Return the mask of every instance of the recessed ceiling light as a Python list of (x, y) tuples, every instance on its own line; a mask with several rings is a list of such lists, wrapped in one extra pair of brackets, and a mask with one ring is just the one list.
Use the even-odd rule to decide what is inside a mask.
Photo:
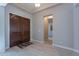
[(39, 8), (40, 7), (40, 3), (35, 3), (35, 7)]

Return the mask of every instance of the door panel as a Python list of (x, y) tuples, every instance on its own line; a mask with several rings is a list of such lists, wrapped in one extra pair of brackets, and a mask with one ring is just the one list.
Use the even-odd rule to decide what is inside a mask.
[(27, 19), (23, 18), (22, 21), (22, 34), (23, 42), (27, 41), (31, 41), (29, 40), (30, 38), (30, 23), (29, 19)]
[(26, 18), (12, 14), (10, 12), (10, 47), (20, 44), (24, 42), (26, 42), (30, 41), (30, 20)]
[(13, 46), (17, 44), (18, 44), (21, 39), (20, 28), (20, 23), (19, 19), (20, 21), (19, 17), (14, 16), (16, 15), (10, 14), (10, 43), (11, 45), (9, 46)]

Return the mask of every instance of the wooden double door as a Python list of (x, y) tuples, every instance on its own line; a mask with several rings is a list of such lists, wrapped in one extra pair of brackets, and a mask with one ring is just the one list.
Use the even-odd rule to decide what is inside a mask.
[(30, 40), (30, 19), (25, 18), (14, 14), (10, 13), (10, 47), (20, 44), (24, 42), (29, 42)]

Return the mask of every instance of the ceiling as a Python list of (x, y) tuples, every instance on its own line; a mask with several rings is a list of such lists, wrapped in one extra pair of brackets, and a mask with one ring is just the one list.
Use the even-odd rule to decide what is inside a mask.
[(35, 3), (14, 3), (12, 4), (18, 7), (27, 11), (31, 13), (34, 13), (47, 8), (53, 6), (57, 4), (58, 3), (41, 3), (39, 8), (36, 8), (34, 4)]

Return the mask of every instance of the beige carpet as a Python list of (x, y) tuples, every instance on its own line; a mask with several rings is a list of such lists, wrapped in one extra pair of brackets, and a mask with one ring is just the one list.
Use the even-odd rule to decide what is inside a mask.
[[(20, 47), (15, 46), (11, 48), (9, 48), (8, 51), (7, 49), (5, 53), (0, 53), (1, 56), (73, 56), (73, 52), (68, 50), (62, 49), (63, 48), (52, 47), (51, 45), (42, 43), (34, 42), (33, 43), (35, 44), (29, 45), (30, 46), (23, 48), (25, 49), (18, 48)], [(79, 54), (74, 53), (76, 54), (74, 55), (79, 55)]]

